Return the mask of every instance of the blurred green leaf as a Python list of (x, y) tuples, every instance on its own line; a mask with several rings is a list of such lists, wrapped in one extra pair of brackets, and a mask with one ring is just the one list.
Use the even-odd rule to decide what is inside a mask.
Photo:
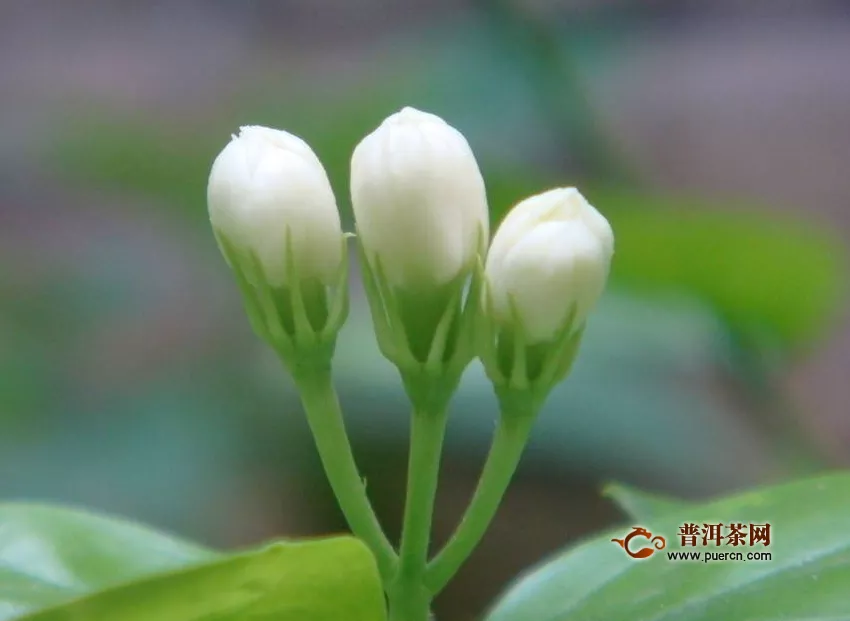
[(644, 291), (664, 291), (677, 290), (696, 294), (709, 303), (726, 321), (740, 329), (769, 334), (791, 346), (801, 344), (820, 335), (835, 314), (843, 295), (846, 276), (841, 243), (824, 230), (803, 221), (778, 214), (762, 214), (750, 211), (732, 212), (686, 200), (674, 205), (665, 200), (624, 194), (590, 193), (590, 199), (608, 215), (617, 237), (617, 253), (613, 266), (613, 276), (616, 281)]
[(156, 532), (135, 524), (64, 507), (17, 503), (0, 505), (0, 619), (8, 619), (26, 612), (61, 603), (100, 589), (132, 580), (144, 575), (173, 569), (216, 558), (216, 554), (209, 550)]
[(226, 557), (132, 524), (64, 508), (19, 504), (0, 506), (0, 618), (51, 621), (82, 619), (189, 621), (263, 618), (298, 621), (380, 621), (385, 618), (383, 594), (373, 557), (363, 544), (350, 536), (298, 542), (272, 543), (260, 549)]
[[(63, 174), (77, 181), (119, 189), (124, 193), (167, 201), (169, 211), (175, 210), (189, 217), (206, 218), (206, 185), (213, 159), (226, 144), (229, 137), (227, 133), (220, 135), (214, 132), (196, 133), (185, 127), (181, 136), (173, 127), (157, 128), (139, 120), (127, 119), (111, 119), (106, 116), (97, 120), (82, 120), (65, 128), (63, 133), (57, 133), (53, 155), (57, 166)], [(239, 128), (229, 128), (233, 132)]]
[(603, 495), (610, 498), (626, 513), (631, 517), (638, 520), (647, 520), (685, 507), (689, 503), (675, 499), (642, 491), (631, 487), (615, 483), (607, 485), (603, 491)]
[[(850, 523), (845, 506), (850, 495), (850, 474), (842, 473), (765, 488), (703, 505), (696, 505), (646, 520), (641, 526), (667, 539), (667, 549), (643, 560), (630, 559), (611, 539), (625, 535), (625, 529), (601, 535), (559, 556), (521, 579), (498, 603), (487, 617), (488, 621), (567, 621), (605, 620), (610, 621), (706, 621), (713, 618), (727, 621), (797, 619), (850, 619), (850, 601), (847, 597), (847, 585), (850, 581)], [(734, 522), (771, 524), (771, 545), (751, 550), (772, 553), (772, 561), (736, 561), (669, 561), (666, 552), (678, 549), (676, 536), (682, 523), (727, 523)], [(727, 547), (717, 551), (742, 551)]]

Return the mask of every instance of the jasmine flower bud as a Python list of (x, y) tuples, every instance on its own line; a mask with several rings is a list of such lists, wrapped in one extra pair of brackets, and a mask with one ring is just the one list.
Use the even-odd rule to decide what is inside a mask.
[[(489, 232), (488, 208), (484, 183), (472, 150), (463, 135), (437, 116), (408, 107), (390, 116), (355, 148), (351, 163), (351, 195), (368, 297), (382, 353), (399, 366), (410, 370), (426, 363), (432, 375), (444, 374), (451, 365), (453, 378), (472, 358), (470, 330), (459, 328), (464, 287), (486, 249)], [(472, 320), (469, 312), (464, 326)]]
[(341, 225), (334, 195), (324, 168), (312, 149), (301, 139), (286, 132), (259, 126), (244, 126), (214, 161), (208, 184), (208, 206), (211, 223), (218, 237), (223, 238), (237, 251), (254, 253), (269, 285), (277, 286), (287, 284), (288, 256), (296, 263), (299, 277), (316, 279), (326, 285), (334, 284), (342, 262)]
[(528, 345), (553, 340), (570, 321), (573, 329), (579, 329), (603, 292), (608, 275), (614, 247), (613, 233), (606, 219), (573, 187), (551, 190), (524, 200), (515, 206), (500, 225), (493, 239), (485, 266), (485, 276), (494, 320), (498, 326), (516, 328), (522, 331)]
[(462, 134), (437, 116), (408, 107), (389, 117), (356, 147), (351, 161), (351, 196), (358, 232), (370, 262), (380, 259), (385, 277), (391, 286), (407, 288), (444, 284), (472, 270), (477, 254), (482, 251), (480, 233), (485, 241), (488, 236), (488, 211), (484, 183), (471, 148)]
[(222, 253), (236, 276), (254, 331), (274, 347), (293, 372), (309, 364), (325, 364), (332, 356), (336, 335), (347, 317), (348, 303), (345, 241), (334, 195), (324, 168), (313, 151), (303, 140), (286, 132), (258, 126), (245, 126), (215, 158), (210, 175), (207, 193), (210, 220)]

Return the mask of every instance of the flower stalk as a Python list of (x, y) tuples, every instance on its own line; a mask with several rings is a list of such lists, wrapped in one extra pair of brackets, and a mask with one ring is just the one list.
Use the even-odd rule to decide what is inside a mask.
[(495, 432), (489, 453), (472, 499), (455, 532), (440, 553), (429, 563), (425, 577), (426, 588), (435, 596), (445, 587), (478, 545), (494, 518), (521, 458), (537, 413), (503, 412)]
[(396, 572), (397, 557), (378, 520), (369, 501), (365, 484), (359, 473), (345, 428), (337, 396), (332, 382), (330, 368), (325, 366), (302, 370), (295, 378), (310, 428), (327, 477), (341, 509), (352, 532), (369, 546), (375, 556), (379, 571), (383, 581), (388, 582)]
[(427, 565), (435, 498), (438, 484), (441, 453), (447, 418), (446, 410), (434, 412), (414, 409), (412, 416), (407, 488), (397, 574), (389, 591), (391, 621), (427, 621), (433, 594), (425, 587), (424, 578)]

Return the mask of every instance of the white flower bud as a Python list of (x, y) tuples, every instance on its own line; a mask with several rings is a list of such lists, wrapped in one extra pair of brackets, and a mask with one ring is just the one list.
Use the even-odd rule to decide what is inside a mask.
[(314, 278), (328, 286), (336, 281), (342, 262), (342, 229), (334, 195), (324, 168), (315, 154), (303, 140), (286, 132), (259, 126), (245, 126), (231, 141), (216, 158), (210, 174), (207, 197), (211, 223), (216, 232), (237, 250), (255, 252), (269, 285), (287, 285), (287, 227), (290, 231), (291, 252), (299, 278)]
[(564, 327), (571, 310), (575, 306), (574, 328), (581, 326), (603, 291), (607, 279), (614, 246), (613, 232), (606, 219), (574, 188), (550, 190), (522, 201), (511, 210), (500, 225), (491, 244), (485, 267), (485, 274), (494, 320), (503, 327), (514, 324), (514, 312), (530, 344), (552, 340)]
[(379, 257), (386, 279), (391, 286), (414, 289), (423, 284), (441, 285), (469, 272), (488, 237), (488, 211), (484, 183), (474, 156), (464, 136), (437, 116), (407, 107), (389, 117), (356, 147), (351, 161), (351, 196), (359, 236), (370, 263)]

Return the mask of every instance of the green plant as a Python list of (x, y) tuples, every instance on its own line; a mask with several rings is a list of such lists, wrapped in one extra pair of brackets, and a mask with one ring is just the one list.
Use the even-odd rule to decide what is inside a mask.
[[(517, 465), (536, 416), (551, 389), (566, 376), (577, 353), (586, 318), (604, 288), (614, 247), (609, 223), (574, 189), (553, 190), (520, 202), (505, 219), (489, 245), (489, 217), (482, 178), (465, 137), (436, 116), (407, 108), (387, 119), (354, 150), (351, 184), (361, 271), (380, 350), (397, 368), (413, 411), (404, 524), (398, 553), (389, 542), (372, 510), (351, 451), (331, 376), (336, 339), (348, 313), (347, 236), (343, 234), (331, 187), (318, 158), (303, 141), (283, 131), (244, 126), (213, 163), (208, 192), (210, 215), (218, 243), (238, 282), (254, 331), (274, 349), (296, 383), (329, 481), (352, 530), (373, 551), (393, 621), (427, 621), (432, 598), (442, 590), (479, 541), (493, 517)], [(454, 536), (436, 558), (428, 559), (432, 515), (449, 402), (467, 366), (477, 355), (484, 364), (502, 407), (492, 449), (473, 500)]]
[[(584, 323), (606, 280), (613, 242), (609, 224), (574, 190), (555, 190), (521, 201), (501, 225), (490, 244), (486, 201), (477, 166), (461, 135), (434, 117), (406, 109), (361, 143), (352, 166), (352, 189), (360, 265), (380, 352), (396, 366), (412, 406), (410, 463), (403, 533), (398, 549), (389, 542), (374, 514), (351, 451), (331, 375), (337, 334), (348, 316), (348, 245), (322, 165), (306, 144), (283, 132), (249, 127), (225, 149), (214, 166), (209, 188), (210, 215), (218, 243), (236, 278), (254, 331), (273, 348), (297, 385), (328, 479), (355, 536), (302, 542), (278, 542), (234, 554), (219, 553), (123, 522), (64, 508), (15, 504), (0, 506), (0, 617), (43, 620), (90, 619), (187, 621), (205, 619), (328, 619), (426, 621), (432, 601), (476, 546), (499, 506), (541, 407), (552, 388), (567, 375), (579, 349)], [(850, 475), (833, 474), (698, 505), (656, 498), (619, 486), (608, 491), (638, 522), (630, 534), (645, 539), (646, 548), (628, 548), (626, 529), (605, 534), (561, 555), (518, 582), (489, 613), (489, 620), (714, 619), (848, 618), (850, 606), (844, 595), (850, 575), (850, 523), (845, 512)], [(455, 534), (442, 551), (429, 560), (430, 528), (448, 404), (468, 363), (480, 357), (501, 408), (491, 450), (474, 497)], [(749, 543), (771, 559), (677, 560), (667, 553), (692, 550), (703, 537), (702, 555), (720, 548), (719, 527), (733, 523), (768, 529), (770, 536)]]

